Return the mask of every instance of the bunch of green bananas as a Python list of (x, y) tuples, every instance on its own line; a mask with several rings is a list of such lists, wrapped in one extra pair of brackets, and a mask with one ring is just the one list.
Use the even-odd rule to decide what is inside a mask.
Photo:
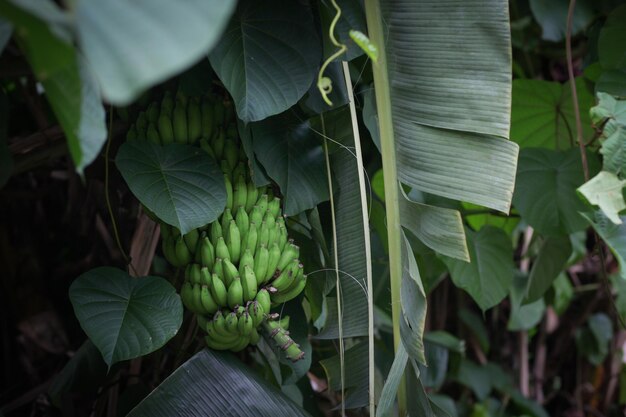
[(239, 141), (232, 108), (211, 97), (185, 99), (179, 95), (175, 104), (171, 95), (167, 94), (160, 104), (152, 103), (139, 117), (128, 133), (128, 140), (147, 140), (163, 145), (171, 143), (197, 144), (218, 162), (223, 172), (227, 195), (226, 209), (216, 221), (183, 235), (174, 227), (161, 223), (162, 245), (163, 254), (173, 266), (185, 268), (185, 281), (180, 292), (184, 305), (197, 315), (198, 326), (207, 333), (205, 338), (207, 345), (212, 349), (240, 351), (250, 344), (255, 345), (260, 338), (258, 329), (262, 328), (292, 361), (300, 360), (304, 354), (288, 335), (285, 319), (279, 321), (269, 312), (272, 306), (291, 300), (301, 293), (306, 284), (306, 277), (299, 259), (299, 249), (288, 236), (280, 200), (266, 187), (257, 188), (250, 177), (246, 156)]

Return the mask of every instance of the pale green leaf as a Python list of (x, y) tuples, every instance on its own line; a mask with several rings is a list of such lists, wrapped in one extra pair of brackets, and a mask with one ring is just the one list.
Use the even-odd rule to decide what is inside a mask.
[(289, 0), (270, 0), (261, 2), (254, 0), (241, 0), (238, 5), (237, 10), (220, 41), (210, 55), (211, 65), (233, 98), (238, 116), (245, 122), (256, 121), (284, 112), (294, 104), (306, 93), (314, 79), (321, 56), (321, 49), (310, 9), (302, 3)]
[(64, 37), (58, 37), (54, 21), (61, 13), (53, 3), (46, 1), (41, 4), (43, 12), (38, 14), (53, 19), (50, 23), (6, 2), (0, 3), (0, 15), (13, 22), (18, 43), (23, 50), (36, 76), (42, 84), (53, 111), (65, 133), (70, 153), (78, 173), (82, 172), (98, 155), (106, 139), (105, 112), (101, 102), (100, 92), (93, 78), (89, 68), (70, 42)]
[(402, 264), (403, 268), (401, 286), (401, 295), (402, 311), (403, 317), (400, 321), (400, 335), (404, 346), (407, 352), (412, 359), (422, 364), (426, 364), (423, 339), (427, 308), (427, 300), (413, 251), (409, 242), (403, 232), (402, 237)]
[(622, 223), (618, 224), (615, 224), (611, 221), (600, 211), (597, 211), (592, 214), (587, 213), (583, 214), (584, 218), (588, 221), (608, 246), (614, 254), (620, 266), (620, 273), (626, 280), (626, 223), (624, 223), (626, 216), (620, 216)]
[(465, 241), (465, 235), (462, 220), (460, 214), (457, 210), (447, 209), (411, 201), (405, 194), (399, 201), (400, 213), (400, 217), (402, 226), (409, 230), (427, 246), (440, 254), (454, 258), (469, 261), (469, 257)]
[[(519, 144), (521, 148), (532, 147), (541, 147), (553, 149), (567, 149), (575, 145), (575, 113), (571, 93), (571, 88), (569, 83), (562, 84), (552, 81), (524, 79), (515, 79), (513, 83), (513, 91), (511, 121), (511, 139)], [(578, 100), (581, 111), (581, 121), (583, 128), (583, 138), (590, 138), (593, 134), (590, 118), (586, 110), (592, 107), (595, 100), (586, 85), (583, 77), (578, 77), (576, 81)]]
[(470, 2), (459, 0), (446, 0), (435, 3), (405, 0), (382, 3), (383, 17), (388, 29), (386, 41), (392, 110), (399, 180), (426, 192), (450, 198), (469, 201), (506, 212), (509, 208), (514, 182), (514, 169), (517, 157), (517, 148), (515, 144), (497, 137), (508, 137), (511, 79), (510, 31), (507, 4), (499, 1)]
[(399, 344), (395, 354), (393, 362), (382, 391), (376, 411), (376, 417), (384, 417), (391, 416), (391, 414), (400, 382), (402, 381), (408, 361), (408, 355), (403, 345), (404, 344)]
[(510, 293), (511, 305), (511, 310), (507, 326), (507, 330), (512, 331), (517, 331), (528, 330), (538, 324), (542, 317), (545, 310), (545, 304), (542, 297), (528, 304), (522, 305), (528, 286), (528, 276), (517, 273), (514, 278)]
[(590, 109), (590, 114), (593, 121), (597, 126), (603, 126), (602, 135), (603, 139), (600, 152), (603, 156), (603, 169), (614, 173), (618, 175), (623, 175), (626, 171), (626, 100), (619, 100), (606, 93), (598, 93), (598, 105)]
[(321, 202), (329, 199), (329, 193), (323, 152), (319, 138), (311, 128), (311, 122), (299, 120), (292, 112), (287, 112), (250, 125), (251, 130), (254, 152), (267, 173), (280, 187), (282, 193), (285, 197), (284, 202), (284, 214), (289, 217), (314, 207)]
[(525, 303), (536, 301), (543, 297), (544, 293), (551, 287), (554, 281), (562, 271), (572, 252), (572, 246), (568, 236), (556, 236), (554, 237), (547, 237), (542, 243), (537, 258), (534, 260), (527, 283), (525, 291)]
[(577, 189), (590, 203), (599, 207), (603, 212), (613, 223), (620, 224), (621, 220), (618, 213), (626, 208), (626, 204), (622, 194), (622, 190), (626, 184), (626, 180), (621, 180), (613, 173), (606, 171), (602, 171)]
[(112, 267), (100, 267), (86, 272), (75, 280), (70, 287), (69, 296), (82, 328), (102, 354), (104, 360), (109, 367), (114, 363), (148, 354), (160, 348), (177, 333), (182, 322), (183, 313), (181, 300), (173, 286), (163, 278), (150, 276), (146, 277), (134, 278), (123, 271)]
[(449, 269), (452, 280), (456, 286), (467, 291), (480, 307), (484, 311), (499, 303), (508, 293), (512, 283), (514, 267), (513, 262), (513, 250), (508, 236), (500, 229), (490, 226), (486, 226), (477, 232), (466, 230), (467, 241), (471, 262), (467, 262), (445, 257), (443, 259)]
[[(542, 27), (542, 39), (554, 42), (559, 42), (565, 38), (569, 0), (530, 0), (530, 8), (535, 18)], [(595, 16), (592, 1), (590, 0), (577, 1), (574, 11), (572, 25), (572, 35), (575, 35), (586, 28)]]
[(141, 202), (161, 220), (178, 228), (183, 235), (194, 229), (203, 226), (217, 219), (226, 205), (226, 192), (222, 172), (213, 159), (199, 148), (177, 144), (162, 146), (146, 141), (131, 141), (121, 145), (116, 158), (116, 164), (132, 192)]
[(146, 89), (190, 67), (208, 53), (218, 40), (234, 9), (236, 2), (232, 0), (187, 0), (183, 2), (174, 2), (167, 0), (136, 0), (131, 2), (123, 0), (77, 0), (74, 12), (78, 37), (83, 50), (100, 83), (104, 96), (109, 102), (119, 105), (128, 104)]
[(129, 413), (128, 417), (198, 417), (217, 416), (258, 417), (306, 417), (310, 415), (294, 403), (283, 393), (231, 354), (204, 349), (195, 355), (176, 370)]
[[(354, 345), (345, 351), (344, 356), (345, 375), (344, 376), (344, 389), (346, 390), (345, 407), (350, 409), (362, 407), (368, 405), (368, 344), (363, 342)], [(337, 391), (341, 390), (341, 376), (340, 371), (342, 368), (339, 355), (336, 355), (330, 358), (319, 361), (327, 376), (329, 389), (333, 391)]]
[[(547, 235), (563, 235), (582, 230), (586, 227), (586, 223), (579, 213), (586, 210), (585, 205), (576, 194), (576, 189), (585, 182), (580, 154), (578, 147), (565, 152), (560, 152), (547, 149), (530, 148), (522, 150), (518, 166), (517, 180), (513, 202), (525, 221), (540, 233)], [(597, 161), (592, 155), (588, 155), (589, 168), (592, 175), (597, 171)]]

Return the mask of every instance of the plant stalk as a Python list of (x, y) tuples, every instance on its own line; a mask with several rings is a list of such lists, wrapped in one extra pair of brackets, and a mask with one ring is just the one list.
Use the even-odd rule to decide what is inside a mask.
[[(386, 213), (388, 233), (389, 261), (394, 347), (396, 351), (401, 342), (400, 333), (400, 321), (402, 317), (400, 293), (402, 274), (402, 259), (401, 244), (402, 232), (400, 223), (399, 202), (399, 184), (397, 174), (397, 166), (392, 118), (389, 78), (387, 68), (387, 58), (385, 48), (385, 31), (383, 26), (381, 9), (379, 0), (365, 0), (365, 8), (369, 37), (379, 49), (379, 60), (377, 64), (373, 64), (373, 71), (380, 135), (384, 180)], [(400, 417), (406, 415), (406, 386), (403, 378), (398, 389), (398, 404)]]

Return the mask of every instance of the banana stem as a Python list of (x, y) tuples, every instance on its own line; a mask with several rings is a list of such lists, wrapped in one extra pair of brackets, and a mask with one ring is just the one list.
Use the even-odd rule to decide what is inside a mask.
[(263, 320), (262, 327), (264, 331), (284, 353), (287, 358), (294, 362), (304, 358), (305, 353), (300, 348), (298, 344), (289, 336), (288, 332), (281, 327), (280, 326), (279, 322), (270, 320)]
[[(387, 58), (385, 50), (385, 41), (380, 4), (378, 0), (365, 0), (365, 7), (368, 30), (370, 38), (379, 49), (379, 61), (377, 65), (373, 65), (373, 71), (379, 124), (384, 180), (386, 214), (387, 218), (391, 298), (394, 344), (396, 352), (401, 342), (400, 333), (400, 321), (402, 317), (400, 291), (402, 275), (401, 239), (402, 235), (399, 210), (399, 188), (393, 124), (392, 117), (389, 79), (387, 69)], [(406, 385), (403, 377), (398, 389), (398, 404), (400, 417), (406, 415)]]

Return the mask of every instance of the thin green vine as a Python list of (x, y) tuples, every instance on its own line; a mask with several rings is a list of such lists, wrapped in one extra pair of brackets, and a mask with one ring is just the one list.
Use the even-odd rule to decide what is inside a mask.
[(324, 73), (329, 64), (347, 51), (347, 46), (337, 41), (334, 34), (335, 27), (341, 16), (341, 9), (338, 5), (335, 0), (330, 0), (336, 10), (336, 14), (329, 27), (329, 38), (335, 47), (340, 48), (328, 58), (324, 62), (319, 71), (318, 76), (317, 86), (325, 102), (330, 106), (332, 106), (332, 102), (328, 96), (332, 91), (332, 81), (329, 77), (325, 77)]

